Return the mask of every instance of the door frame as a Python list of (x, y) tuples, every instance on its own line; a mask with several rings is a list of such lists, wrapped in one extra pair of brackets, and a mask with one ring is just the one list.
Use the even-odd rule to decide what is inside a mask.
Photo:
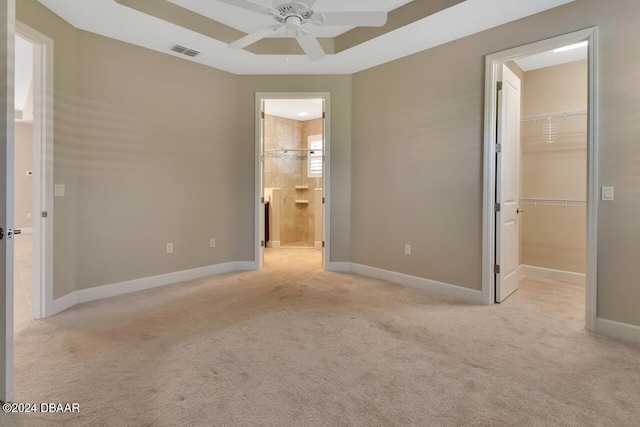
[[(33, 73), (33, 104), (34, 109), (33, 126), (34, 147), (33, 216), (33, 296), (32, 307), (34, 320), (50, 316), (53, 303), (53, 191), (54, 184), (53, 173), (53, 108), (54, 104), (53, 89), (54, 73), (53, 40), (16, 19), (15, 33), (33, 44), (34, 50)], [(43, 212), (47, 212), (47, 217), (43, 217)]]
[(598, 98), (598, 27), (593, 27), (487, 55), (485, 65), (484, 153), (483, 200), (482, 297), (485, 305), (493, 305), (495, 300), (495, 277), (494, 273), (495, 257), (495, 216), (496, 152), (497, 97), (498, 67), (506, 62), (582, 41), (588, 40), (588, 99), (587, 154), (587, 252), (586, 291), (586, 307), (585, 326), (587, 330), (594, 331), (596, 327), (597, 301), (597, 230), (599, 191), (598, 156)]
[(0, 254), (3, 258), (0, 262), (4, 264), (4, 278), (0, 279), (4, 284), (0, 298), (0, 344), (0, 401), (9, 402), (13, 399), (14, 385), (14, 319), (13, 300), (14, 296), (13, 287), (13, 240), (8, 238), (8, 229), (13, 227), (13, 169), (14, 161), (13, 156), (14, 124), (14, 93), (15, 81), (14, 77), (15, 25), (15, 0), (0, 0), (0, 33), (2, 57), (2, 82), (0, 83), (3, 99), (2, 120), (2, 133), (7, 142), (0, 147), (2, 153), (3, 161), (0, 170), (4, 177), (2, 190), (4, 201), (0, 204), (3, 211), (1, 216), (5, 223), (1, 225), (4, 230), (4, 241), (0, 248)]
[(261, 198), (263, 193), (262, 182), (263, 184), (261, 163), (263, 159), (261, 115), (261, 105), (264, 99), (323, 99), (325, 116), (323, 129), (324, 147), (323, 154), (324, 158), (323, 179), (323, 196), (325, 200), (322, 210), (323, 221), (322, 232), (324, 243), (322, 261), (322, 266), (325, 270), (329, 267), (330, 259), (330, 193), (331, 172), (330, 165), (330, 92), (256, 92), (255, 101), (255, 190), (254, 259), (255, 269), (262, 269), (261, 242), (264, 235), (264, 213)]

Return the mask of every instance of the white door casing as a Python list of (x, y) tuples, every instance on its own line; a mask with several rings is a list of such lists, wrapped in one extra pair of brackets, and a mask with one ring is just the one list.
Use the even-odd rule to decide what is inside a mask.
[(13, 395), (13, 342), (14, 338), (13, 323), (13, 240), (9, 238), (9, 229), (13, 227), (13, 215), (14, 115), (14, 61), (15, 39), (15, 0), (0, 0), (0, 60), (0, 95), (3, 99), (0, 123), (0, 130), (3, 140), (0, 144), (0, 226), (2, 230), (3, 237), (0, 241), (0, 276), (2, 283), (0, 290), (0, 400), (4, 402), (12, 401)]
[(261, 200), (264, 195), (264, 141), (264, 122), (261, 115), (264, 110), (264, 101), (271, 99), (318, 99), (322, 100), (324, 116), (323, 125), (323, 191), (322, 228), (323, 242), (322, 255), (323, 269), (332, 270), (330, 258), (331, 236), (329, 232), (331, 212), (330, 203), (330, 180), (331, 176), (330, 157), (331, 138), (330, 109), (330, 93), (326, 92), (256, 92), (255, 98), (256, 102), (255, 139), (256, 143), (255, 150), (256, 155), (255, 168), (255, 194), (257, 198), (255, 210), (254, 236), (258, 237), (255, 243), (254, 252), (254, 264), (256, 269), (262, 268), (264, 253), (264, 249), (261, 245), (265, 235), (264, 206)]
[(34, 133), (33, 184), (33, 210), (34, 214), (33, 227), (33, 319), (40, 319), (50, 316), (53, 310), (53, 192), (48, 190), (53, 188), (53, 77), (53, 40), (21, 22), (15, 21), (16, 34), (33, 44), (34, 55), (33, 68), (33, 129)]
[(260, 241), (258, 267), (259, 269), (263, 268), (266, 243), (265, 208), (265, 193), (264, 189), (265, 185), (265, 123), (265, 99), (260, 99), (260, 126), (259, 149), (259, 172), (258, 170), (260, 207), (259, 220), (261, 225), (259, 239)]
[[(325, 209), (326, 205), (324, 202), (325, 198), (325, 192), (327, 176), (326, 158), (327, 159), (326, 151), (328, 147), (327, 142), (327, 126), (326, 122), (327, 112), (327, 100), (323, 98), (322, 103), (323, 120), (322, 121), (322, 152), (323, 156), (322, 165), (323, 192), (322, 197), (322, 239), (323, 245), (326, 240), (326, 213)], [(322, 251), (322, 268), (327, 270), (327, 261), (324, 247)]]
[(520, 94), (521, 84), (520, 79), (503, 63), (502, 68), (501, 88), (498, 94), (498, 112), (497, 143), (500, 148), (497, 152), (496, 187), (496, 201), (499, 205), (496, 214), (496, 258), (499, 269), (495, 276), (496, 290), (496, 302), (502, 302), (518, 288), (519, 247), (519, 223), (518, 219), (520, 196), (520, 174), (519, 170), (520, 156)]

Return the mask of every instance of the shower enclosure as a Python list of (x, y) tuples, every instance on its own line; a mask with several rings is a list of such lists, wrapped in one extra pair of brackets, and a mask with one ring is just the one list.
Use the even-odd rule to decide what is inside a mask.
[(268, 238), (266, 243), (268, 247), (314, 247), (321, 246), (322, 220), (322, 119), (300, 121), (269, 115), (265, 115), (265, 138), (265, 199), (268, 211), (264, 213), (269, 220), (265, 223)]

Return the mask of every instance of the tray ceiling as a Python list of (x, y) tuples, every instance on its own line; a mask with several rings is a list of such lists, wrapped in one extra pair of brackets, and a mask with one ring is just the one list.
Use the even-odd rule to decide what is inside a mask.
[[(389, 12), (388, 23), (382, 28), (313, 27), (312, 31), (319, 37), (328, 57), (316, 62), (309, 61), (292, 38), (268, 38), (243, 50), (232, 50), (227, 44), (246, 34), (271, 25), (271, 18), (250, 12), (213, 0), (38, 0), (46, 7), (77, 28), (238, 74), (351, 74), (549, 9), (575, 0), (510, 0), (432, 0), (378, 0), (374, 2), (362, 0), (317, 0), (314, 10), (318, 12), (354, 10), (383, 10)], [(196, 58), (190, 58), (169, 50), (176, 44), (201, 52)], [(271, 0), (258, 0), (266, 4)]]

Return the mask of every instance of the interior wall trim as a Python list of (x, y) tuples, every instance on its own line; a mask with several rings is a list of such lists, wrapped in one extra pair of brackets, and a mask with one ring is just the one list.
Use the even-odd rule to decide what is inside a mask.
[(332, 262), (330, 266), (330, 271), (343, 272), (349, 272), (372, 278), (380, 279), (405, 286), (422, 290), (454, 298), (461, 301), (473, 304), (483, 305), (483, 296), (481, 291), (466, 288), (433, 280), (410, 275), (355, 263), (340, 263)]
[(60, 298), (54, 300), (47, 308), (46, 317), (50, 317), (78, 304), (112, 297), (145, 290), (207, 277), (233, 272), (255, 270), (257, 265), (252, 261), (236, 261), (181, 271), (105, 285), (92, 288), (75, 291)]
[(598, 317), (596, 320), (596, 332), (609, 337), (635, 343), (640, 343), (640, 326), (614, 321)]
[(347, 262), (328, 262), (327, 265), (327, 270), (333, 272), (347, 273), (351, 272), (351, 263)]
[(549, 279), (565, 282), (586, 286), (586, 274), (560, 270), (547, 268), (528, 265), (519, 265), (519, 276), (531, 276), (540, 278)]

